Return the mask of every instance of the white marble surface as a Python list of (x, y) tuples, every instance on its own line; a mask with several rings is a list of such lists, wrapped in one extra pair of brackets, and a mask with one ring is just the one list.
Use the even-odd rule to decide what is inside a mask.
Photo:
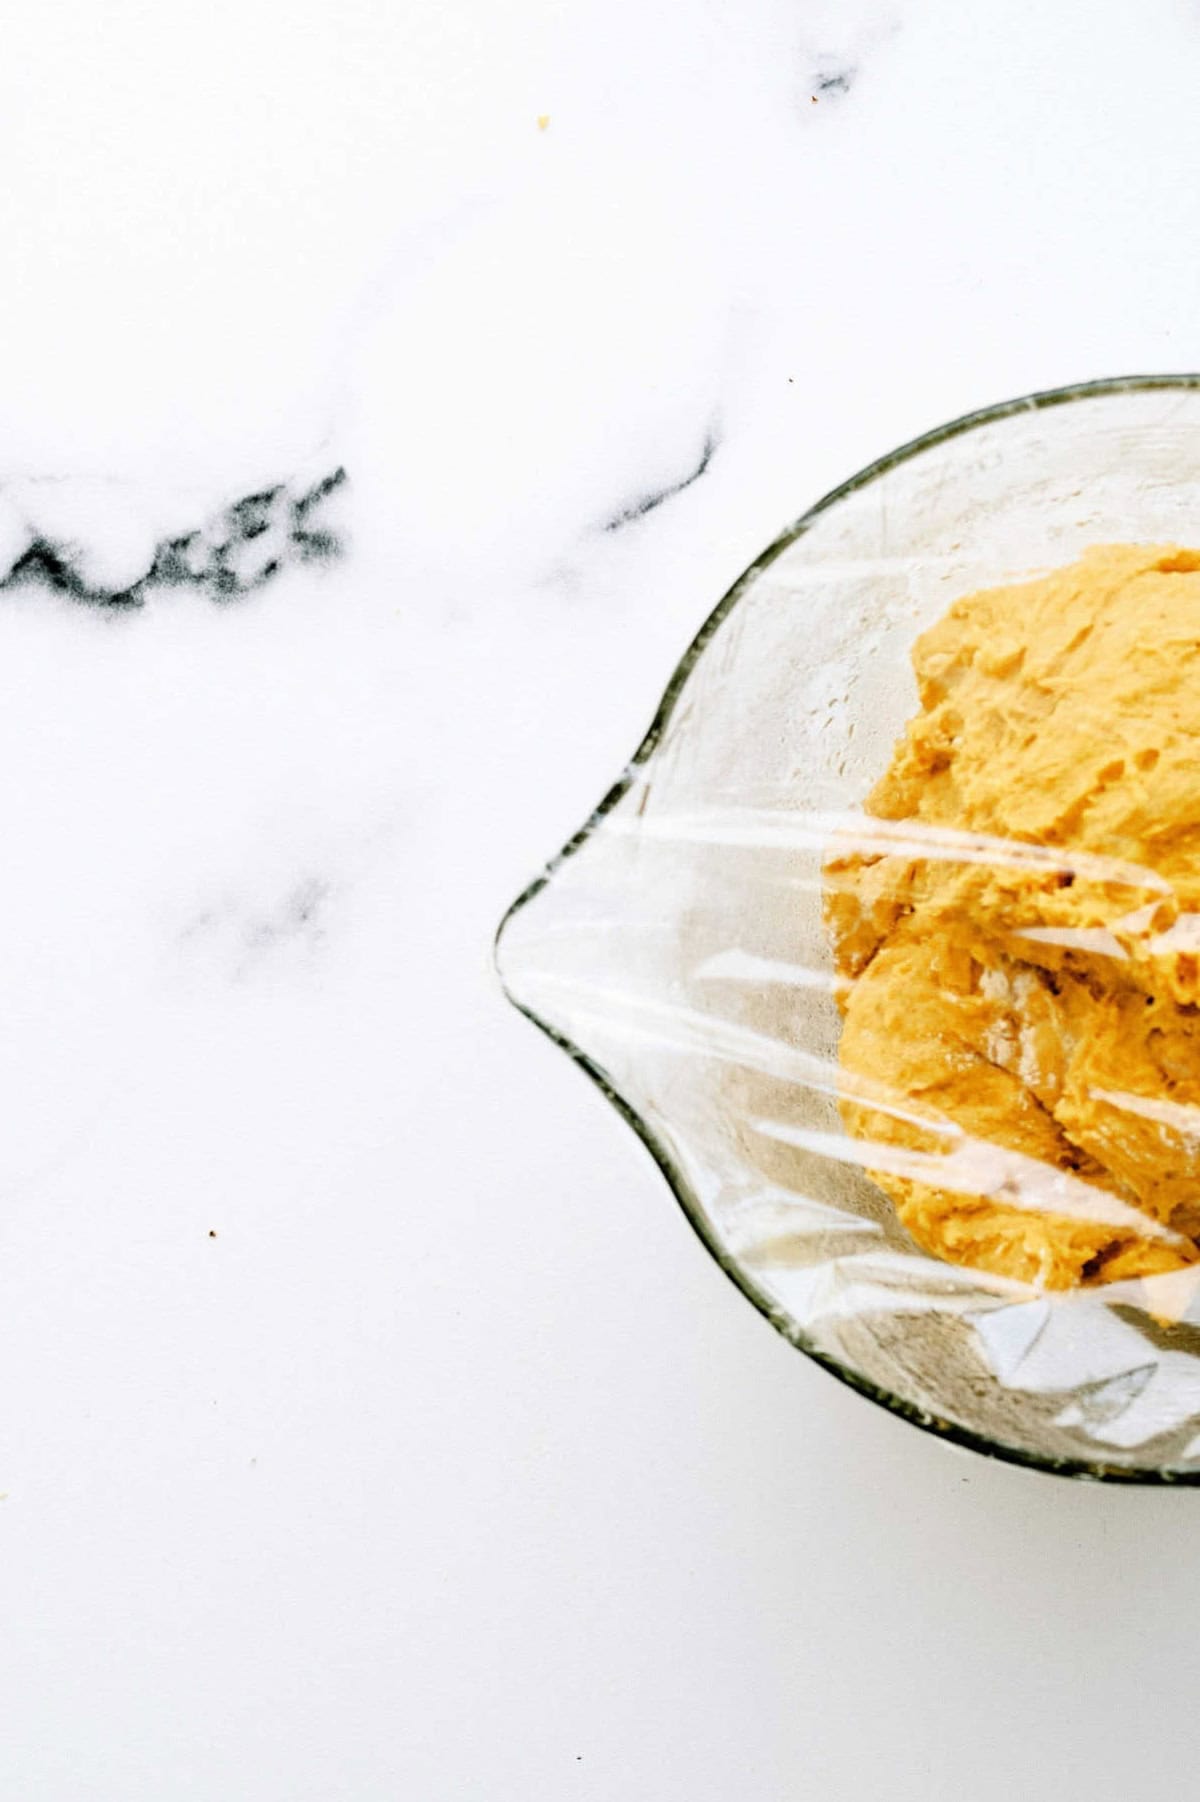
[[(871, 456), (959, 411), (1031, 388), (1116, 372), (1200, 368), (1200, 12), (1179, 0), (1097, 3), (526, 0), (505, 5), (121, 4), (30, 7), (10, 23), (0, 127), (7, 278), (0, 314), (0, 551), (54, 546), (0, 596), (0, 953), (5, 1131), (0, 1140), (0, 1792), (23, 1802), (615, 1802), (848, 1801), (993, 1802), (1033, 1785), (1111, 1799), (1189, 1777), (1196, 1498), (1070, 1487), (952, 1452), (871, 1408), (789, 1351), (704, 1257), (646, 1156), (593, 1090), (497, 996), (488, 941), (504, 905), (597, 799), (637, 740), (677, 654), (730, 579), (787, 518)], [(285, 506), (343, 465), (349, 478), (324, 506), (343, 553), (301, 556)], [(202, 580), (135, 587), (156, 543), (208, 527), (188, 552)], [(281, 483), (268, 559), (227, 523), (230, 503)], [(236, 566), (248, 591), (225, 597), (213, 570)]]

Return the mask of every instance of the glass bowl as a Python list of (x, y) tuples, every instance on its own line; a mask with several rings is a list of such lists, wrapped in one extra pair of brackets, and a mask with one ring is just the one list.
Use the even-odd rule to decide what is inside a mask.
[(957, 596), (1066, 564), (1092, 543), (1200, 541), (1200, 376), (1129, 377), (1036, 394), (964, 417), (892, 452), (827, 495), (756, 560), (714, 610), (673, 676), (643, 744), (588, 822), (508, 911), (497, 938), (497, 965), (507, 995), (594, 1079), (652, 1153), (691, 1223), (723, 1270), (788, 1340), (858, 1391), (921, 1427), (984, 1453), (1065, 1475), (1147, 1483), (1200, 1483), (1200, 1269), (1055, 1294), (936, 1260), (916, 1246), (856, 1159), (836, 1109), (838, 1019), (821, 916), (821, 863), (832, 834), (862, 802), (917, 702), (909, 648)]

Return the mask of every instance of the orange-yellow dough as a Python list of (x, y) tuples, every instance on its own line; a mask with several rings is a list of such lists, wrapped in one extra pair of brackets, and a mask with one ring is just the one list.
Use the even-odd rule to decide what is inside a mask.
[(914, 647), (920, 707), (867, 803), (864, 831), (846, 835), (826, 864), (826, 911), (840, 980), (842, 1114), (851, 1133), (878, 1151), (863, 1158), (918, 1242), (945, 1259), (1056, 1288), (1173, 1270), (1200, 1258), (1200, 553), (1167, 547), (1101, 546), (1047, 578), (964, 597)]

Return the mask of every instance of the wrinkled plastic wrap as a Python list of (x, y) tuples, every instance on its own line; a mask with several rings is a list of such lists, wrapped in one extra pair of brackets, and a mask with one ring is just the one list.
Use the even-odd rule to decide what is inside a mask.
[(846, 853), (1006, 864), (1023, 859), (1081, 869), (1070, 848), (991, 842), (869, 817), (862, 806), (916, 707), (912, 644), (961, 595), (1040, 575), (1099, 543), (1200, 543), (1200, 380), (1103, 384), (992, 410), (903, 449), (831, 495), (745, 574), (689, 652), (634, 763), (582, 833), (510, 913), (499, 936), (498, 963), (510, 997), (589, 1068), (647, 1142), (714, 1256), (785, 1335), (879, 1401), (962, 1442), (1071, 1473), (1200, 1481), (1200, 1265), (1060, 1292), (930, 1257), (910, 1236), (869, 1170), (917, 1169), (937, 1155), (940, 1182), (1049, 1211), (1122, 1210), (1122, 1200), (974, 1140), (931, 1153), (865, 1141), (846, 1130), (834, 972), (823, 906), (830, 857)]

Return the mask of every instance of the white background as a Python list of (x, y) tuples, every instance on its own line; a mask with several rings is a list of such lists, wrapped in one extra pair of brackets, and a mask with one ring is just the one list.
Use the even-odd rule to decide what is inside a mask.
[[(488, 945), (502, 908), (591, 807), (634, 746), (679, 652), (739, 568), (816, 495), (898, 441), (971, 407), (1076, 378), (1200, 367), (1200, 11), (1190, 3), (744, 0), (402, 3), (27, 5), (10, 18), (0, 89), (0, 479), (117, 476), (133, 512), (157, 482), (191, 487), (201, 512), (258, 482), (345, 460), (349, 555), (227, 608), (185, 593), (118, 617), (38, 592), (0, 595), (0, 1093), (0, 1795), (26, 1802), (832, 1802), (996, 1802), (1018, 1791), (1106, 1799), (1189, 1782), (1200, 1575), (1195, 1495), (1089, 1489), (997, 1466), (933, 1442), (839, 1387), (780, 1341), (707, 1260), (640, 1146), (574, 1069), (499, 1000)], [(604, 524), (687, 477), (714, 438), (704, 477), (619, 531)]]

